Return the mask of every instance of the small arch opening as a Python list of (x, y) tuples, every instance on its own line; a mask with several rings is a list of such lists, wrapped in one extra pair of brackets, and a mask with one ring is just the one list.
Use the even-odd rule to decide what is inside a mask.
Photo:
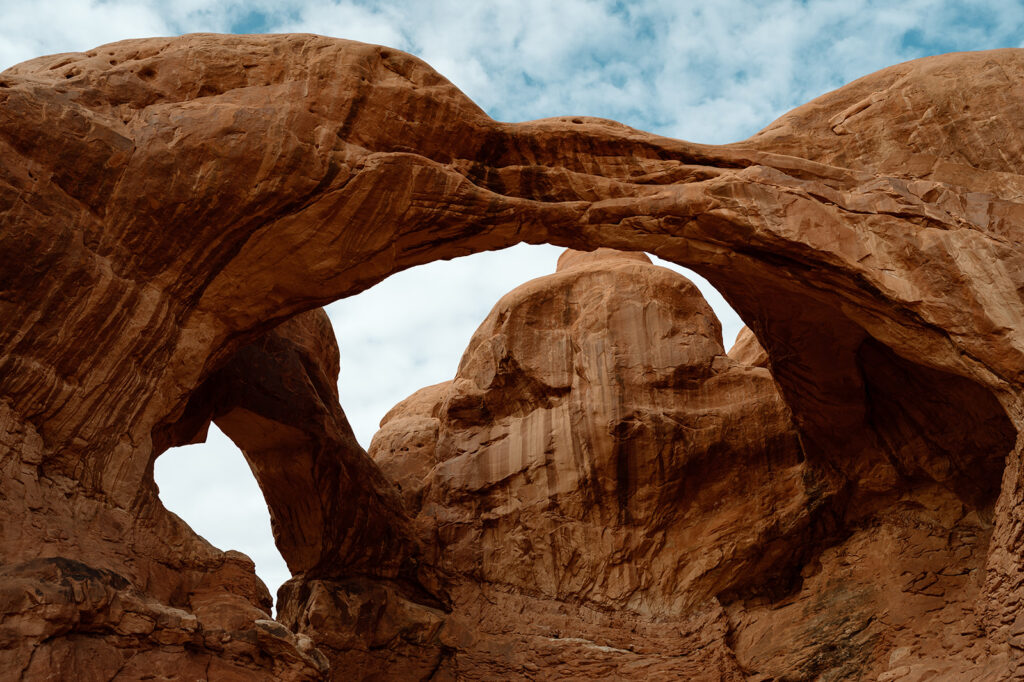
[(171, 448), (155, 460), (154, 478), (159, 488), (159, 496), (165, 507), (185, 521), (196, 533), (221, 550), (233, 549), (244, 553), (254, 561), (257, 574), (267, 587), (275, 601), (278, 587), (292, 576), (273, 540), (267, 503), (244, 456), (237, 446), (214, 425), (210, 424), (206, 442)]

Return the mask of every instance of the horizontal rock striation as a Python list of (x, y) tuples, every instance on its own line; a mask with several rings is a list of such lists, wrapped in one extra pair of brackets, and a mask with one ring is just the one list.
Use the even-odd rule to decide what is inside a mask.
[[(691, 595), (718, 594), (721, 610), (700, 611), (699, 599), (657, 609), (696, 617), (689, 652), (719, 629), (745, 675), (855, 675), (860, 668), (895, 677), (1013, 675), (1021, 645), (1018, 615), (1024, 595), (1022, 447), (1024, 356), (1020, 85), (1024, 53), (1012, 50), (939, 56), (891, 67), (814, 100), (743, 142), (716, 147), (662, 138), (601, 119), (570, 117), (514, 124), (494, 121), (425, 63), (395, 50), (309, 35), (194, 36), (119, 42), (84, 53), (40, 57), (0, 73), (0, 253), (0, 479), (1, 668), (23, 679), (78, 671), (83, 679), (131, 678), (148, 655), (184, 675), (213, 665), (283, 680), (325, 676), (323, 658), (299, 634), (266, 621), (269, 598), (245, 559), (212, 548), (160, 505), (152, 478), (153, 461), (167, 447), (196, 438), (207, 418), (219, 419), (245, 451), (272, 508), (280, 547), (296, 577), (287, 588), (295, 627), (318, 584), (325, 604), (343, 594), (416, 612), (376, 635), (351, 626), (378, 651), (400, 639), (440, 671), (461, 651), (477, 651), (481, 666), (495, 665), (500, 651), (442, 639), (434, 619), (457, 611), (460, 564), (447, 541), (420, 546), (418, 506), (432, 500), (457, 513), (486, 502), (468, 482), (416, 487), (427, 471), (458, 468), (459, 457), (445, 447), (401, 472), (399, 494), (354, 444), (329, 386), (335, 374), (324, 330), (279, 328), (288, 320), (420, 263), (526, 242), (650, 252), (693, 268), (712, 282), (752, 329), (799, 440), (803, 460), (833, 519), (808, 535), (798, 581), (768, 591), (711, 570)], [(572, 584), (572, 575), (598, 576), (603, 560), (572, 570), (516, 607), (540, 615), (553, 598), (573, 605), (560, 618), (591, 619), (589, 593), (623, 610), (664, 598), (665, 585), (646, 585), (637, 597)], [(542, 385), (503, 367), (518, 394), (506, 419), (549, 410), (577, 390), (564, 374)], [(580, 522), (589, 528), (632, 519), (636, 477)], [(265, 369), (268, 385), (210, 389), (253, 361)], [(941, 626), (918, 622), (919, 606), (880, 607), (908, 594), (933, 601)], [(895, 648), (885, 633), (905, 621), (920, 638)], [(487, 399), (487, 381), (466, 395), (466, 420)], [(340, 617), (327, 606), (305, 610), (309, 624)], [(465, 367), (471, 384), (487, 372), (483, 356)], [(808, 643), (823, 633), (834, 645), (827, 657)], [(653, 553), (642, 553), (645, 568), (663, 577)], [(526, 581), (528, 560), (504, 579)], [(484, 423), (497, 436), (509, 423)], [(573, 642), (581, 661), (591, 645)]]

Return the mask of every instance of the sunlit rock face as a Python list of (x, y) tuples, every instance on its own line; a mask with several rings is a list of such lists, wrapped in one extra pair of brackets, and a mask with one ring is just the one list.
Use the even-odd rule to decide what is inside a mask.
[[(459, 653), (444, 665), (454, 673), (484, 680), (510, 667), (525, 675), (532, 655), (543, 655), (548, 674), (596, 678), (639, 674), (691, 678), (711, 664), (713, 670), (741, 673), (724, 639), (728, 628), (717, 595), (733, 590), (775, 590), (778, 582), (788, 582), (829, 489), (805, 463), (789, 413), (767, 369), (743, 365), (725, 356), (718, 320), (693, 284), (675, 272), (652, 265), (645, 256), (601, 249), (594, 253), (565, 252), (555, 274), (530, 281), (502, 298), (472, 338), (453, 382), (420, 391), (387, 414), (369, 452), (400, 487), (417, 515), (419, 533), (432, 547), (430, 561), (451, 578), (454, 607), (445, 630)], [(484, 650), (515, 652), (488, 662)]]
[[(1024, 380), (1021, 83), (1024, 53), (1012, 50), (935, 57), (887, 68), (800, 107), (748, 140), (716, 147), (663, 138), (600, 119), (569, 117), (522, 123), (496, 123), (424, 62), (391, 49), (307, 35), (195, 36), (125, 42), (26, 62), (0, 74), (0, 441), (0, 668), (22, 678), (130, 679), (143, 668), (159, 676), (286, 679), (483, 671), (498, 677), (541, 676), (545, 667), (647, 678), (696, 665), (694, 676), (961, 678), (1016, 675), (1024, 584), (1024, 495), (1020, 468)], [(337, 374), (334, 342), (311, 310), (417, 264), (522, 242), (652, 252), (705, 275), (745, 320), (757, 342), (728, 356), (684, 285), (659, 291), (686, 313), (678, 320), (631, 328), (641, 311), (623, 302), (605, 320), (622, 357), (597, 352), (599, 300), (581, 281), (652, 267), (636, 259), (584, 276), (597, 262), (575, 256), (556, 275), (581, 302), (575, 310), (527, 297), (538, 322), (489, 319), (453, 383), (419, 394), (391, 415), (374, 450), (393, 482), (356, 445), (330, 386)], [(168, 448), (198, 439), (211, 418), (240, 443), (268, 500), (281, 552), (296, 576), (282, 591), (282, 623), (269, 622), (269, 596), (244, 556), (212, 548), (158, 503), (152, 461)], [(768, 389), (790, 426), (768, 419), (758, 445), (744, 416)], [(728, 425), (715, 437), (682, 398)], [(763, 496), (780, 501), (766, 529)], [(746, 464), (732, 473), (725, 449)], [(629, 645), (658, 655), (631, 659)], [(686, 344), (662, 344), (686, 328)]]
[(746, 329), (727, 356), (715, 316), (691, 282), (635, 254), (600, 249), (594, 253), (565, 252), (555, 274), (528, 282), (501, 299), (474, 335), (453, 381), (423, 389), (388, 412), (369, 452), (405, 496), (432, 562), (447, 576), (453, 605), (439, 636), (438, 667), (455, 677), (485, 680), (509, 671), (527, 678), (537, 656), (548, 675), (584, 678), (634, 677), (652, 679), (741, 679), (752, 670), (779, 677), (854, 676), (887, 671), (893, 651), (930, 656), (929, 669), (946, 655), (923, 640), (972, 647), (975, 639), (960, 632), (978, 592), (988, 526), (946, 489), (906, 481), (877, 492), (875, 501), (853, 504), (828, 471), (805, 458), (798, 431), (768, 369), (764, 352)]
[[(757, 576), (780, 558), (766, 556), (766, 540), (807, 532), (809, 476), (790, 415), (767, 369), (745, 366), (725, 356), (718, 320), (693, 284), (675, 272), (652, 265), (644, 256), (601, 249), (593, 255), (567, 251), (556, 274), (530, 281), (503, 298), (475, 333), (453, 381), (442, 390), (432, 386), (388, 413), (369, 453), (403, 488), (427, 533), (445, 541), (434, 562), (445, 569), (552, 598), (663, 617), (679, 617), (710, 596)], [(727, 508), (720, 501), (741, 487), (749, 493)], [(729, 561), (723, 562), (721, 547), (728, 547)], [(417, 484), (409, 479), (427, 469)]]

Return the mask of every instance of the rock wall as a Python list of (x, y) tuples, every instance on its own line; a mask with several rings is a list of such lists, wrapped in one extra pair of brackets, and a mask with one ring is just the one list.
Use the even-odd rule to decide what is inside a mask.
[[(876, 607), (888, 588), (866, 576), (899, 571), (900, 595), (958, 594), (922, 640), (933, 643), (960, 628), (948, 662), (969, 674), (1015, 675), (1024, 582), (1021, 440), (1024, 353), (1020, 86), (1024, 53), (1014, 50), (940, 56), (894, 66), (827, 94), (740, 143), (711, 146), (661, 138), (597, 118), (569, 117), (515, 124), (495, 122), (425, 63), (394, 50), (317, 36), (195, 36), (120, 42), (83, 53), (41, 57), (0, 73), (0, 253), (0, 305), (0, 556), (3, 584), (1, 668), (27, 679), (76, 670), (83, 679), (133, 678), (133, 666), (159, 658), (171, 677), (218, 665), (247, 678), (305, 679), (325, 674), (306, 640), (266, 620), (267, 595), (244, 558), (213, 549), (161, 507), (152, 480), (152, 461), (167, 447), (196, 437), (205, 418), (221, 418), (247, 454), (272, 507), (281, 549), (293, 572), (296, 606), (319, 585), (325, 595), (396, 595), (389, 608), (414, 610), (377, 634), (355, 628), (378, 648), (396, 631), (432, 643), (436, 616), (463, 602), (425, 557), (454, 562), (437, 544), (421, 547), (406, 505), (442, 492), (434, 485), (396, 495), (346, 433), (340, 408), (324, 386), (334, 379), (314, 339), (266, 341), (283, 322), (416, 264), (526, 242), (650, 252), (693, 268), (711, 281), (752, 328), (798, 435), (803, 459), (835, 520), (809, 536), (823, 550), (802, 567), (799, 592), (737, 593), (738, 607), (700, 613), (693, 641), (741, 622), (748, 638), (724, 636), (744, 671), (788, 669), (792, 661), (766, 634), (786, 633), (791, 650), (809, 633), (840, 632), (837, 651), (861, 635), (865, 642), (833, 659), (877, 661), (891, 643), (872, 629), (917, 613)], [(238, 356), (276, 373), (307, 375), (256, 404), (223, 388), (203, 407), (205, 386)], [(891, 648), (892, 671), (926, 675), (934, 648)], [(520, 412), (535, 398), (553, 402), (565, 376), (545, 385), (521, 384)], [(548, 596), (579, 593), (570, 570), (525, 608), (542, 612)], [(598, 516), (640, 513), (613, 493)], [(864, 585), (864, 590), (837, 602), (828, 585)], [(884, 547), (904, 558), (882, 568), (869, 563)], [(810, 647), (808, 676), (832, 660)], [(964, 593), (977, 596), (970, 618), (955, 610)], [(456, 646), (448, 642), (424, 660), (450, 660)], [(606, 598), (629, 604), (630, 597), (610, 586)], [(442, 469), (460, 461), (441, 448)], [(636, 596), (655, 603), (656, 587)]]
[[(936, 672), (951, 676), (1005, 671), (1008, 661), (988, 658), (979, 667), (975, 604), (983, 579), (982, 565), (991, 528), (950, 490), (904, 476), (866, 505), (849, 497), (830, 471), (805, 457), (798, 432), (751, 333), (745, 329), (728, 357), (723, 349), (719, 323), (695, 287), (679, 274), (650, 264), (645, 256), (601, 249), (593, 253), (565, 252), (556, 274), (531, 281), (502, 298), (476, 332), (453, 381), (424, 389), (394, 408), (383, 420), (369, 453), (401, 490), (416, 518), (421, 541), (450, 586), (451, 612), (436, 623), (437, 670), (453, 678), (672, 679), (868, 679), (905, 672), (912, 680)], [(340, 669), (350, 669), (351, 650), (331, 648), (327, 634), (307, 620), (290, 623), (322, 643)]]
[(398, 482), (412, 509), (424, 544), (434, 549), (429, 561), (448, 576), (455, 604), (438, 639), (451, 647), (445, 665), (451, 675), (477, 679), (530, 676), (530, 663), (543, 667), (542, 676), (600, 679), (618, 676), (669, 679), (741, 678), (739, 666), (726, 640), (729, 625), (717, 595), (730, 591), (774, 592), (788, 587), (832, 494), (804, 460), (792, 419), (767, 370), (735, 363), (724, 354), (719, 322), (694, 285), (672, 271), (651, 265), (645, 256), (601, 249), (592, 254), (570, 251), (561, 257), (558, 274), (531, 281), (502, 298), (474, 335), (452, 382), (424, 389), (390, 411), (369, 450), (384, 472)]

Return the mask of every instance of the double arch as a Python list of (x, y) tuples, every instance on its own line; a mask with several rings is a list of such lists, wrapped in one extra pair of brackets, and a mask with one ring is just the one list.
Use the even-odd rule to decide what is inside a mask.
[[(808, 458), (830, 472), (849, 500), (869, 493), (881, 467), (901, 477), (935, 479), (996, 520), (987, 602), (995, 624), (1024, 584), (1018, 557), (1021, 528), (1019, 467), (1024, 369), (1024, 261), (1018, 224), (1024, 181), (1006, 158), (1024, 158), (1013, 107), (994, 79), (976, 78), (994, 60), (1010, 78), (1024, 75), (1024, 58), (1018, 50), (934, 58), (891, 67), (799, 108), (749, 140), (720, 147), (653, 136), (610, 121), (576, 116), (513, 124), (496, 122), (422, 61), (394, 50), (315, 36), (193, 36), (118, 43), (81, 54), (41, 58), (6, 71), (1, 139), (4, 149), (5, 242), (26, 258), (3, 266), (13, 324), (3, 331), (3, 420), (23, 444), (7, 448), (38, 468), (5, 475), (6, 507), (20, 510), (32, 494), (43, 497), (78, 530), (59, 551), (139, 579), (167, 563), (168, 547), (136, 540), (128, 557), (109, 544), (85, 542), (118, 510), (131, 512), (125, 535), (153, 533), (173, 522), (159, 519), (151, 463), (166, 448), (194, 440), (214, 418), (247, 454), (272, 510), (280, 549), (293, 572), (312, 575), (371, 569), (395, 577), (411, 570), (402, 511), (365, 458), (336, 404), (337, 358), (316, 309), (414, 265), (527, 242), (583, 249), (643, 250), (697, 271), (719, 290), (767, 349), (775, 378), (794, 414)], [(976, 133), (969, 142), (937, 129), (930, 137), (901, 108), (946, 110), (967, 95), (980, 103), (948, 115)], [(70, 489), (110, 513), (86, 513), (59, 500)], [(32, 557), (24, 538), (7, 537), (4, 550), (11, 561)], [(273, 383), (284, 377), (304, 377), (299, 388)], [(61, 480), (59, 493), (38, 483)]]

